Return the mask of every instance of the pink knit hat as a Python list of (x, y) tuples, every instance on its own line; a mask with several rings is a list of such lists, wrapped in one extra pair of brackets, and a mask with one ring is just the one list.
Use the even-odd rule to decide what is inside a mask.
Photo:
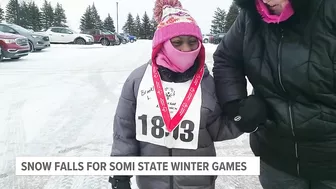
[(154, 34), (153, 43), (153, 48), (155, 48), (159, 45), (168, 40), (174, 37), (182, 35), (189, 35), (197, 37), (202, 42), (202, 34), (200, 29), (195, 20), (191, 16), (187, 10), (183, 9), (181, 3), (177, 0), (156, 0), (155, 4), (154, 13), (154, 17), (158, 24), (157, 30)]

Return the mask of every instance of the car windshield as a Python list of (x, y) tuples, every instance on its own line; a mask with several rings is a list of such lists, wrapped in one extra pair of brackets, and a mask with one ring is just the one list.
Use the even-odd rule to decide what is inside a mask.
[(20, 33), (22, 32), (25, 33), (33, 33), (27, 29), (17, 25), (13, 24), (9, 25), (9, 26), (16, 30)]
[(108, 31), (102, 31), (102, 34), (108, 35), (113, 34), (112, 32)]

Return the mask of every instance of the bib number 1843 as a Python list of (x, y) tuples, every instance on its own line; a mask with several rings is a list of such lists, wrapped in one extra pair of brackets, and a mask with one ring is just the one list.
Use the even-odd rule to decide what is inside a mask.
[[(164, 127), (165, 125), (162, 117), (160, 116), (155, 116), (151, 118), (150, 119), (150, 123), (151, 130), (150, 128), (150, 133), (148, 133), (148, 116), (144, 114), (138, 117), (138, 119), (142, 121), (142, 135), (148, 136), (146, 135), (150, 134), (155, 138), (159, 139), (169, 135), (168, 131), (165, 132)], [(173, 133), (173, 137), (176, 141), (179, 137), (181, 141), (185, 142), (189, 142), (193, 141), (194, 137), (194, 136), (193, 132), (195, 128), (195, 124), (192, 121), (188, 120), (184, 120), (174, 129)], [(181, 132), (179, 131), (182, 130)]]

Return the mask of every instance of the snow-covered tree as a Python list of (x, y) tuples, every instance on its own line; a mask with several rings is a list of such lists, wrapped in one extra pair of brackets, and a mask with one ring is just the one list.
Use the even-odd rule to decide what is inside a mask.
[(92, 14), (91, 6), (88, 6), (85, 12), (81, 18), (80, 23), (80, 30), (82, 31), (90, 29), (94, 29), (95, 24), (94, 21)]
[(142, 25), (141, 20), (139, 14), (137, 14), (135, 21), (135, 31), (133, 35), (138, 36), (136, 37), (140, 37), (142, 32)]
[(141, 38), (144, 39), (150, 39), (151, 35), (151, 23), (149, 17), (146, 12), (145, 12), (142, 19), (142, 33)]
[(91, 12), (94, 23), (94, 29), (103, 29), (103, 23), (97, 10), (94, 3), (93, 4), (91, 7)]
[(46, 0), (44, 0), (44, 2), (41, 9), (42, 15), (41, 19), (42, 25), (44, 29), (47, 29), (53, 26), (54, 22), (54, 9), (51, 4), (51, 3)]
[(225, 22), (224, 31), (225, 33), (230, 29), (237, 17), (239, 13), (239, 10), (236, 4), (234, 3), (236, 2), (233, 2), (230, 7), (228, 12), (225, 18)]
[(115, 29), (114, 22), (111, 16), (110, 15), (109, 13), (108, 15), (105, 19), (103, 25), (104, 29), (108, 30), (112, 32), (115, 32)]
[(134, 23), (134, 18), (130, 12), (127, 17), (127, 20), (125, 24), (122, 29), (123, 29), (124, 33), (128, 33), (134, 35), (132, 34), (136, 33), (135, 22)]
[(5, 18), (4, 11), (5, 10), (0, 7), (0, 22), (4, 20)]
[(19, 3), (18, 5), (16, 0), (9, 0), (9, 1), (6, 7), (6, 14), (5, 19), (6, 17), (6, 22), (11, 23), (13, 23), (18, 24), (19, 20), (18, 19)]
[(225, 25), (226, 11), (223, 9), (217, 8), (217, 11), (216, 9), (215, 14), (213, 18), (211, 28), (211, 32), (212, 34), (223, 33), (225, 32)]
[(65, 12), (65, 11), (60, 3), (57, 3), (56, 7), (54, 11), (54, 26), (62, 27), (66, 27), (67, 19)]
[(35, 31), (39, 31), (42, 30), (42, 22), (41, 24), (42, 12), (41, 14), (39, 7), (34, 3), (36, 2), (32, 1), (28, 3), (29, 15), (29, 28)]
[(158, 25), (155, 19), (154, 20), (154, 16), (153, 16), (150, 22), (150, 39), (152, 39), (156, 30)]
[(19, 7), (19, 25), (25, 28), (27, 28), (31, 29), (30, 25), (31, 20), (31, 16), (28, 4), (24, 1), (23, 1), (21, 5)]

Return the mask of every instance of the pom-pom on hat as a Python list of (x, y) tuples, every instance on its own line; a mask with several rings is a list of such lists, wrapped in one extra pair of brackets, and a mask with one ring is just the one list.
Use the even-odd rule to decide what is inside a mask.
[(202, 34), (200, 29), (196, 22), (187, 10), (182, 8), (180, 1), (176, 0), (156, 0), (155, 4), (154, 13), (154, 17), (158, 24), (158, 26), (153, 39), (153, 48), (155, 48), (159, 45), (168, 40), (174, 37), (184, 35), (189, 35), (197, 37), (202, 42)]

